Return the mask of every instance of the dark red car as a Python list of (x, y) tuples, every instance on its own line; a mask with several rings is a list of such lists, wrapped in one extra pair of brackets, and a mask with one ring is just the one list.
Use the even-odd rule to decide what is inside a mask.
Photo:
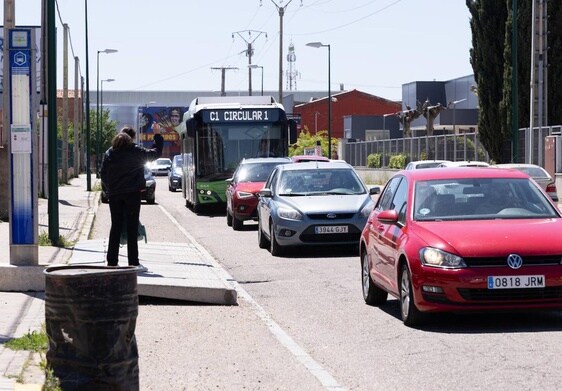
[(258, 201), (258, 193), (263, 187), (269, 175), (277, 165), (291, 163), (290, 158), (249, 158), (242, 161), (239, 165), (234, 173), (226, 190), (226, 199), (227, 203), (226, 212), (228, 226), (232, 226), (234, 230), (241, 230), (245, 220), (257, 220), (257, 215), (256, 208)]
[(360, 240), (363, 296), (367, 304), (380, 305), (386, 302), (388, 293), (399, 299), (402, 319), (405, 325), (414, 326), (422, 320), (424, 313), (443, 312), (562, 308), (562, 217), (557, 207), (538, 184), (522, 172), (492, 168), (437, 168), (421, 170), (401, 171), (389, 180), (366, 224)]

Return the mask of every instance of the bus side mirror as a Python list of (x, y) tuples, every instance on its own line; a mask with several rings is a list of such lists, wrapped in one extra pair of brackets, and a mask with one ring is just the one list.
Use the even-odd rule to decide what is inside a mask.
[(186, 133), (187, 137), (194, 138), (195, 136), (195, 121), (187, 121), (186, 126)]
[(297, 123), (294, 119), (290, 119), (288, 120), (289, 134), (289, 144), (294, 144), (296, 143), (298, 139), (297, 134)]

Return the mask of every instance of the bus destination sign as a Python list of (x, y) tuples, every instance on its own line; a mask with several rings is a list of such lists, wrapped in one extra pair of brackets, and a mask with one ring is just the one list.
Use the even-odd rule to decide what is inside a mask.
[(229, 109), (231, 110), (206, 110), (202, 112), (203, 121), (208, 123), (221, 122), (225, 123), (236, 122), (275, 122), (279, 120), (279, 110), (263, 109), (245, 109), (235, 110)]

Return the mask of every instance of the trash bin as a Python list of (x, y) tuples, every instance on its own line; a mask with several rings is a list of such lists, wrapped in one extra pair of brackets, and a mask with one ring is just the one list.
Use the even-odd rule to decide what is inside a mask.
[(115, 267), (74, 265), (48, 267), (45, 271), (45, 306), (46, 328), (49, 344), (46, 357), (48, 366), (60, 381), (63, 390), (139, 390), (138, 352), (135, 336), (136, 319), (138, 314), (137, 267)]

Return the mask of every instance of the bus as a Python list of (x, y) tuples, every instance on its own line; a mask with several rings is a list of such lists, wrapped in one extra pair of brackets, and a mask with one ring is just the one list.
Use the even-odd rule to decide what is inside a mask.
[(241, 159), (255, 157), (287, 157), (290, 144), (296, 142), (296, 120), (288, 118), (283, 106), (275, 101), (272, 96), (250, 96), (222, 97), (199, 97), (193, 100), (183, 118), (185, 128), (181, 134), (182, 176), (182, 190), (186, 205), (196, 213), (207, 207), (215, 206), (221, 208), (226, 207), (226, 194), (227, 180), (231, 178)]

